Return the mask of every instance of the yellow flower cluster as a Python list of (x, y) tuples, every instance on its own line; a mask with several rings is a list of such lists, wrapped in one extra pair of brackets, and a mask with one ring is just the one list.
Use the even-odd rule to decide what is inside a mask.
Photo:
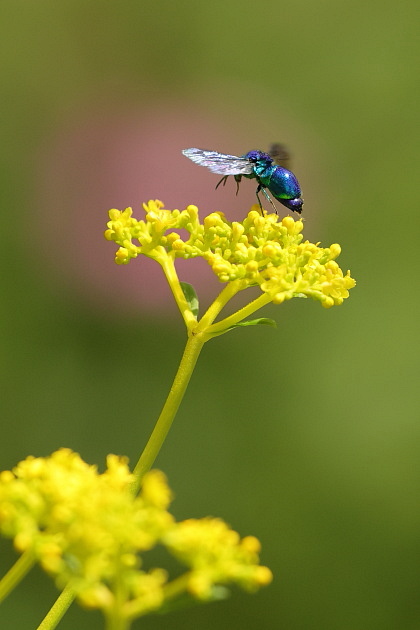
[[(319, 301), (326, 308), (342, 303), (356, 283), (348, 271), (345, 275), (335, 261), (342, 249), (336, 243), (325, 249), (302, 239), (303, 222), (288, 216), (281, 220), (274, 214), (262, 216), (258, 210), (253, 208), (242, 222), (229, 222), (222, 213), (216, 212), (209, 215), (200, 224), (197, 207), (192, 205), (183, 210), (165, 210), (162, 202), (155, 200), (143, 205), (146, 212), (145, 220), (133, 219), (131, 207), (121, 211), (114, 209), (109, 212), (110, 219), (105, 237), (119, 245), (115, 260), (119, 264), (126, 264), (141, 253), (163, 264), (165, 257), (186, 259), (200, 256), (205, 259), (221, 282), (242, 281), (242, 288), (257, 284), (276, 304), (295, 297), (311, 297)], [(183, 238), (184, 230), (189, 234), (188, 238)]]
[(215, 583), (221, 584), (233, 581), (248, 590), (254, 590), (260, 586), (268, 584), (272, 581), (271, 571), (266, 567), (258, 565), (258, 554), (260, 550), (260, 543), (255, 537), (251, 536), (246, 537), (241, 540), (237, 532), (233, 531), (221, 519), (213, 518), (186, 520), (170, 530), (164, 537), (165, 543), (175, 556), (192, 569), (188, 577), (188, 590), (194, 595), (202, 599), (207, 599), (211, 597), (212, 587)]
[(174, 597), (173, 585), (179, 578), (171, 582), (167, 572), (162, 568), (142, 569), (142, 560), (145, 552), (161, 543), (190, 569), (185, 575), (183, 588), (200, 599), (208, 599), (215, 584), (234, 582), (249, 590), (267, 584), (271, 578), (270, 570), (258, 565), (259, 542), (251, 537), (242, 539), (222, 521), (207, 519), (177, 523), (168, 511), (171, 495), (165, 476), (159, 470), (145, 474), (141, 493), (133, 498), (130, 488), (133, 478), (124, 459), (111, 455), (107, 459), (107, 470), (102, 474), (82, 460), (79, 455), (67, 449), (62, 449), (45, 458), (29, 457), (18, 464), (14, 470), (0, 473), (0, 533), (14, 540), (15, 548), (22, 552), (32, 553), (44, 569), (55, 577), (59, 587), (70, 586), (84, 605), (101, 609), (108, 615), (119, 606), (119, 614), (129, 620), (161, 607), (165, 601)]

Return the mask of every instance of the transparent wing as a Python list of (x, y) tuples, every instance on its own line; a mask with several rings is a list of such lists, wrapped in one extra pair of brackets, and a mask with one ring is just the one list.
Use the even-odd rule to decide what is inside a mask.
[(275, 164), (283, 167), (290, 170), (291, 157), (290, 153), (285, 145), (280, 143), (273, 143), (269, 149), (268, 154), (272, 157)]
[(211, 172), (224, 175), (251, 174), (254, 169), (253, 163), (247, 158), (224, 154), (214, 151), (204, 150), (196, 148), (190, 148), (182, 151), (183, 154), (197, 164), (207, 167)]

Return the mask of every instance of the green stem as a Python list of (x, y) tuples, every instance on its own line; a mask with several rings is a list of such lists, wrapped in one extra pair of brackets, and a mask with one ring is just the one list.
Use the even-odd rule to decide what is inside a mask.
[(4, 600), (7, 596), (21, 581), (35, 564), (35, 558), (31, 551), (24, 552), (0, 581), (0, 602)]
[(166, 255), (161, 258), (156, 259), (162, 267), (178, 307), (185, 322), (186, 326), (189, 331), (196, 326), (197, 321), (191, 310), (182, 290), (179, 279), (177, 275), (173, 259)]
[(142, 478), (146, 472), (150, 469), (154, 462), (168, 433), (185, 392), (201, 350), (204, 344), (209, 338), (205, 333), (191, 334), (188, 340), (176, 375), (167, 399), (160, 415), (143, 452), (134, 470), (134, 474), (136, 478), (131, 488), (132, 492), (136, 494), (140, 487)]
[(106, 622), (106, 630), (128, 630), (131, 625), (131, 621), (125, 618), (119, 617), (108, 617), (107, 615)]
[[(191, 571), (181, 575), (163, 586), (163, 591), (164, 599), (162, 605), (186, 592), (191, 575)], [(127, 616), (131, 619), (136, 619), (154, 612), (154, 611), (149, 608), (145, 608), (144, 602), (139, 598), (126, 604)], [(114, 630), (113, 628), (109, 630)]]
[(75, 593), (73, 589), (67, 586), (57, 599), (44, 619), (38, 627), (37, 630), (52, 630), (57, 627), (58, 624), (73, 602), (75, 598)]
[(181, 575), (165, 585), (164, 590), (164, 597), (165, 601), (173, 599), (187, 591), (187, 589), (191, 574), (191, 571)]
[(242, 280), (237, 280), (228, 283), (210, 306), (199, 322), (196, 331), (204, 331), (212, 324), (214, 320), (230, 299), (237, 293), (244, 288), (244, 284)]
[(220, 321), (207, 327), (205, 332), (209, 335), (214, 335), (221, 334), (233, 325), (241, 321), (256, 311), (272, 301), (272, 297), (265, 293), (264, 293), (241, 309), (231, 315)]
[[(112, 607), (107, 611), (106, 618), (106, 630), (127, 630), (131, 627), (131, 622), (128, 618), (126, 606), (129, 596), (123, 580), (122, 581), (118, 574), (114, 580), (114, 586), (112, 589), (114, 596), (114, 601)], [(121, 574), (123, 574), (123, 569)]]

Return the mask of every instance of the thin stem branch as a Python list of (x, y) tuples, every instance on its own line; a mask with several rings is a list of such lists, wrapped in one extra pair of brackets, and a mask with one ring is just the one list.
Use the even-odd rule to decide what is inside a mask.
[(44, 619), (38, 627), (37, 630), (54, 630), (75, 599), (75, 593), (73, 589), (67, 586), (57, 599)]
[(204, 331), (207, 327), (211, 325), (217, 316), (231, 298), (243, 288), (243, 280), (237, 280), (228, 283), (210, 306), (199, 322), (196, 330)]
[(30, 551), (25, 551), (18, 559), (0, 581), (0, 602), (4, 600), (7, 596), (20, 582), (27, 574), (35, 564), (35, 559), (33, 553)]
[(163, 256), (162, 259), (157, 259), (162, 268), (167, 279), (177, 305), (185, 322), (186, 326), (189, 331), (196, 326), (197, 321), (191, 310), (182, 290), (173, 259), (167, 256)]
[(272, 301), (272, 297), (265, 293), (264, 293), (242, 308), (231, 315), (220, 321), (207, 327), (205, 332), (209, 335), (215, 335), (220, 334), (233, 325), (241, 321), (256, 311)]

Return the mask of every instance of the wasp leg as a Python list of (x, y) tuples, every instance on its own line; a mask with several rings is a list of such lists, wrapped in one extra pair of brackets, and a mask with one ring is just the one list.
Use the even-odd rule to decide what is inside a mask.
[[(258, 193), (260, 189), (261, 191), (270, 203), (274, 209), (275, 213), (278, 214), (277, 209), (274, 203), (271, 198), (266, 191), (265, 188), (260, 185), (259, 186), (257, 190), (257, 194)], [(258, 197), (258, 194), (257, 195)], [(261, 204), (260, 205), (261, 207)]]
[(241, 181), (242, 176), (240, 175), (235, 175), (234, 178), (236, 182), (237, 186), (236, 195), (237, 197), (239, 190), (239, 184)]
[(224, 176), (217, 184), (215, 188), (216, 190), (223, 181), (223, 185), (224, 187), (228, 178), (228, 176)]
[(259, 194), (258, 194), (262, 188), (261, 185), (259, 185), (256, 190), (256, 195), (260, 209), (262, 216), (264, 216), (264, 212), (262, 206), (259, 196)]

